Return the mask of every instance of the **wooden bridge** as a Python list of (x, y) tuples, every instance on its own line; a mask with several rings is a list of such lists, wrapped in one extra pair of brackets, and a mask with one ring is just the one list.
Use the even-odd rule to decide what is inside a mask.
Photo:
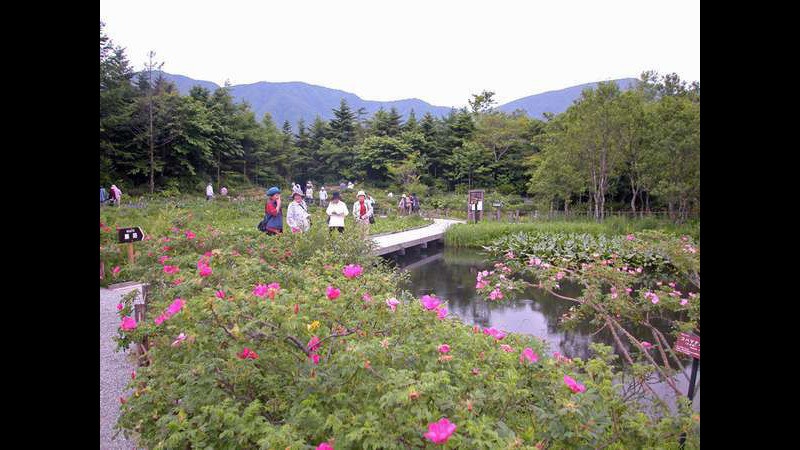
[(462, 220), (442, 219), (434, 219), (432, 224), (428, 226), (411, 230), (374, 237), (373, 240), (375, 247), (372, 254), (379, 255), (384, 255), (396, 252), (404, 253), (405, 249), (417, 246), (422, 246), (422, 248), (427, 248), (427, 243), (443, 239), (446, 229), (454, 224), (466, 222)]

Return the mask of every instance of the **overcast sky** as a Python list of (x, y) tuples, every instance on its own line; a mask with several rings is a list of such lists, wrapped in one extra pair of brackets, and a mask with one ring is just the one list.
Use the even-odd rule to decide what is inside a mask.
[(354, 93), (364, 99), (385, 101), (416, 97), (437, 106), (466, 106), (472, 94), (490, 89), (499, 105), (526, 96), (591, 82), (638, 76), (649, 68), (663, 74), (674, 72), (687, 81), (700, 80), (700, 0), (649, 1), (486, 0), (481, 2), (440, 0), (268, 0), (256, 1), (100, 0), (100, 19), (106, 23), (105, 31), (115, 44), (123, 47), (135, 70), (141, 70), (151, 49), (166, 71), (216, 83), (246, 84), (261, 81), (300, 81)]

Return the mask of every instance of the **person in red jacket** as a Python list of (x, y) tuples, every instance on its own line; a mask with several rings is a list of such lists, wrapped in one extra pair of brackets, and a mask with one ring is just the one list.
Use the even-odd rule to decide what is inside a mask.
[(265, 217), (267, 221), (266, 226), (266, 233), (270, 235), (281, 234), (283, 229), (283, 219), (281, 209), (281, 204), (280, 191), (278, 187), (271, 187), (267, 192), (268, 199), (265, 206)]

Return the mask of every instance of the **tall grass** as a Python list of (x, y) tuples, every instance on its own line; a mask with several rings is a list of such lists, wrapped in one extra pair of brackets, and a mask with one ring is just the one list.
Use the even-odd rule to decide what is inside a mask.
[(479, 247), (488, 245), (501, 236), (513, 233), (584, 233), (592, 235), (605, 235), (610, 236), (631, 234), (641, 230), (655, 229), (678, 235), (689, 235), (698, 241), (700, 237), (700, 226), (699, 221), (678, 225), (667, 221), (654, 218), (630, 219), (615, 217), (599, 223), (590, 220), (548, 221), (525, 223), (480, 222), (476, 224), (472, 223), (455, 225), (450, 227), (445, 234), (445, 244), (452, 247)]

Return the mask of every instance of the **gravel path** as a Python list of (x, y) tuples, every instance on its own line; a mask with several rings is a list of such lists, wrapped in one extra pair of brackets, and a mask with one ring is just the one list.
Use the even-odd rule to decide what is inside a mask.
[(119, 415), (119, 396), (130, 396), (130, 390), (126, 391), (125, 387), (130, 378), (130, 374), (134, 367), (125, 352), (116, 352), (116, 342), (111, 338), (116, 335), (120, 320), (117, 315), (116, 306), (120, 300), (120, 295), (108, 289), (100, 288), (100, 433), (100, 450), (119, 449), (137, 449), (133, 443), (125, 439), (121, 432), (116, 439), (111, 440), (115, 432), (114, 428)]

